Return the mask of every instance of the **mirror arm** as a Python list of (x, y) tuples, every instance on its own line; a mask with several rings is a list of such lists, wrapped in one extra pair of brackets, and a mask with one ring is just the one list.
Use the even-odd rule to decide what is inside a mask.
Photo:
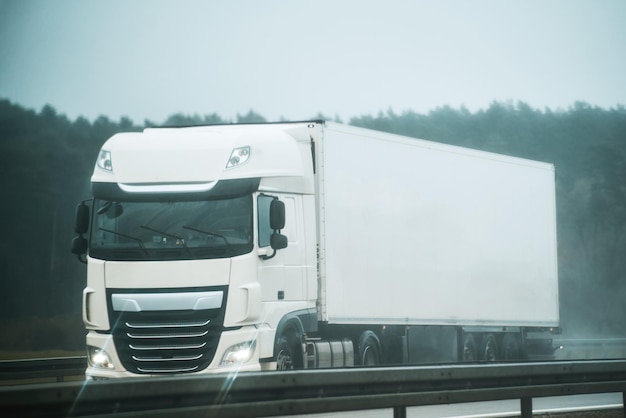
[(259, 258), (261, 258), (263, 260), (268, 260), (274, 257), (275, 256), (277, 251), (274, 248), (273, 251), (271, 255), (260, 255)]

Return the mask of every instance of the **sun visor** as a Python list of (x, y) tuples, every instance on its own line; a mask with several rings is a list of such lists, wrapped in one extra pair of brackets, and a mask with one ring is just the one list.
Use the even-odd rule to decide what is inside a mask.
[(243, 179), (230, 179), (217, 181), (209, 183), (175, 184), (144, 184), (122, 185), (116, 183), (92, 182), (92, 191), (95, 198), (120, 201), (162, 201), (185, 200), (207, 200), (235, 198), (250, 194), (258, 190), (261, 178), (247, 178)]

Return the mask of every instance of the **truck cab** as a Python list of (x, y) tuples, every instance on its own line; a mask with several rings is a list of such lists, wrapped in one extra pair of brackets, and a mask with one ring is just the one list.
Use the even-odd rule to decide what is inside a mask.
[(291, 126), (289, 133), (273, 124), (233, 132), (222, 126), (175, 129), (147, 129), (141, 133), (122, 133), (114, 136), (102, 146), (91, 180), (93, 198), (79, 206), (73, 250), (87, 263), (87, 284), (83, 293), (83, 320), (88, 331), (89, 378), (101, 378), (178, 373), (275, 368), (279, 355), (276, 331), (297, 322), (297, 328), (315, 327), (317, 291), (312, 141), (315, 123)]

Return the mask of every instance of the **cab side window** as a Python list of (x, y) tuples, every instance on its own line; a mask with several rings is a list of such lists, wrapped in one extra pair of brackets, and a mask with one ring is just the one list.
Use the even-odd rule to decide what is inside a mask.
[(258, 214), (258, 243), (259, 247), (266, 247), (270, 245), (270, 237), (274, 231), (270, 227), (270, 219), (269, 217), (270, 205), (274, 197), (265, 195), (259, 195), (257, 200)]

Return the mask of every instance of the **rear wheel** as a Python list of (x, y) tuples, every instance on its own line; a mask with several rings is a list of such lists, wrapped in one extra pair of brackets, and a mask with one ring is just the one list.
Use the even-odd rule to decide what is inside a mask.
[(503, 339), (502, 346), (502, 355), (505, 360), (516, 360), (520, 359), (519, 338), (514, 334), (506, 334)]
[(376, 336), (373, 331), (364, 331), (359, 340), (358, 349), (359, 356), (358, 359), (360, 365), (365, 366), (372, 366), (380, 364), (381, 354), (380, 349), (380, 345)]
[(497, 340), (493, 334), (486, 334), (483, 338), (481, 349), (481, 359), (487, 361), (496, 361), (498, 358), (498, 351)]
[(463, 339), (462, 356), (462, 361), (467, 362), (472, 362), (477, 361), (477, 350), (475, 340), (472, 334), (466, 334)]

